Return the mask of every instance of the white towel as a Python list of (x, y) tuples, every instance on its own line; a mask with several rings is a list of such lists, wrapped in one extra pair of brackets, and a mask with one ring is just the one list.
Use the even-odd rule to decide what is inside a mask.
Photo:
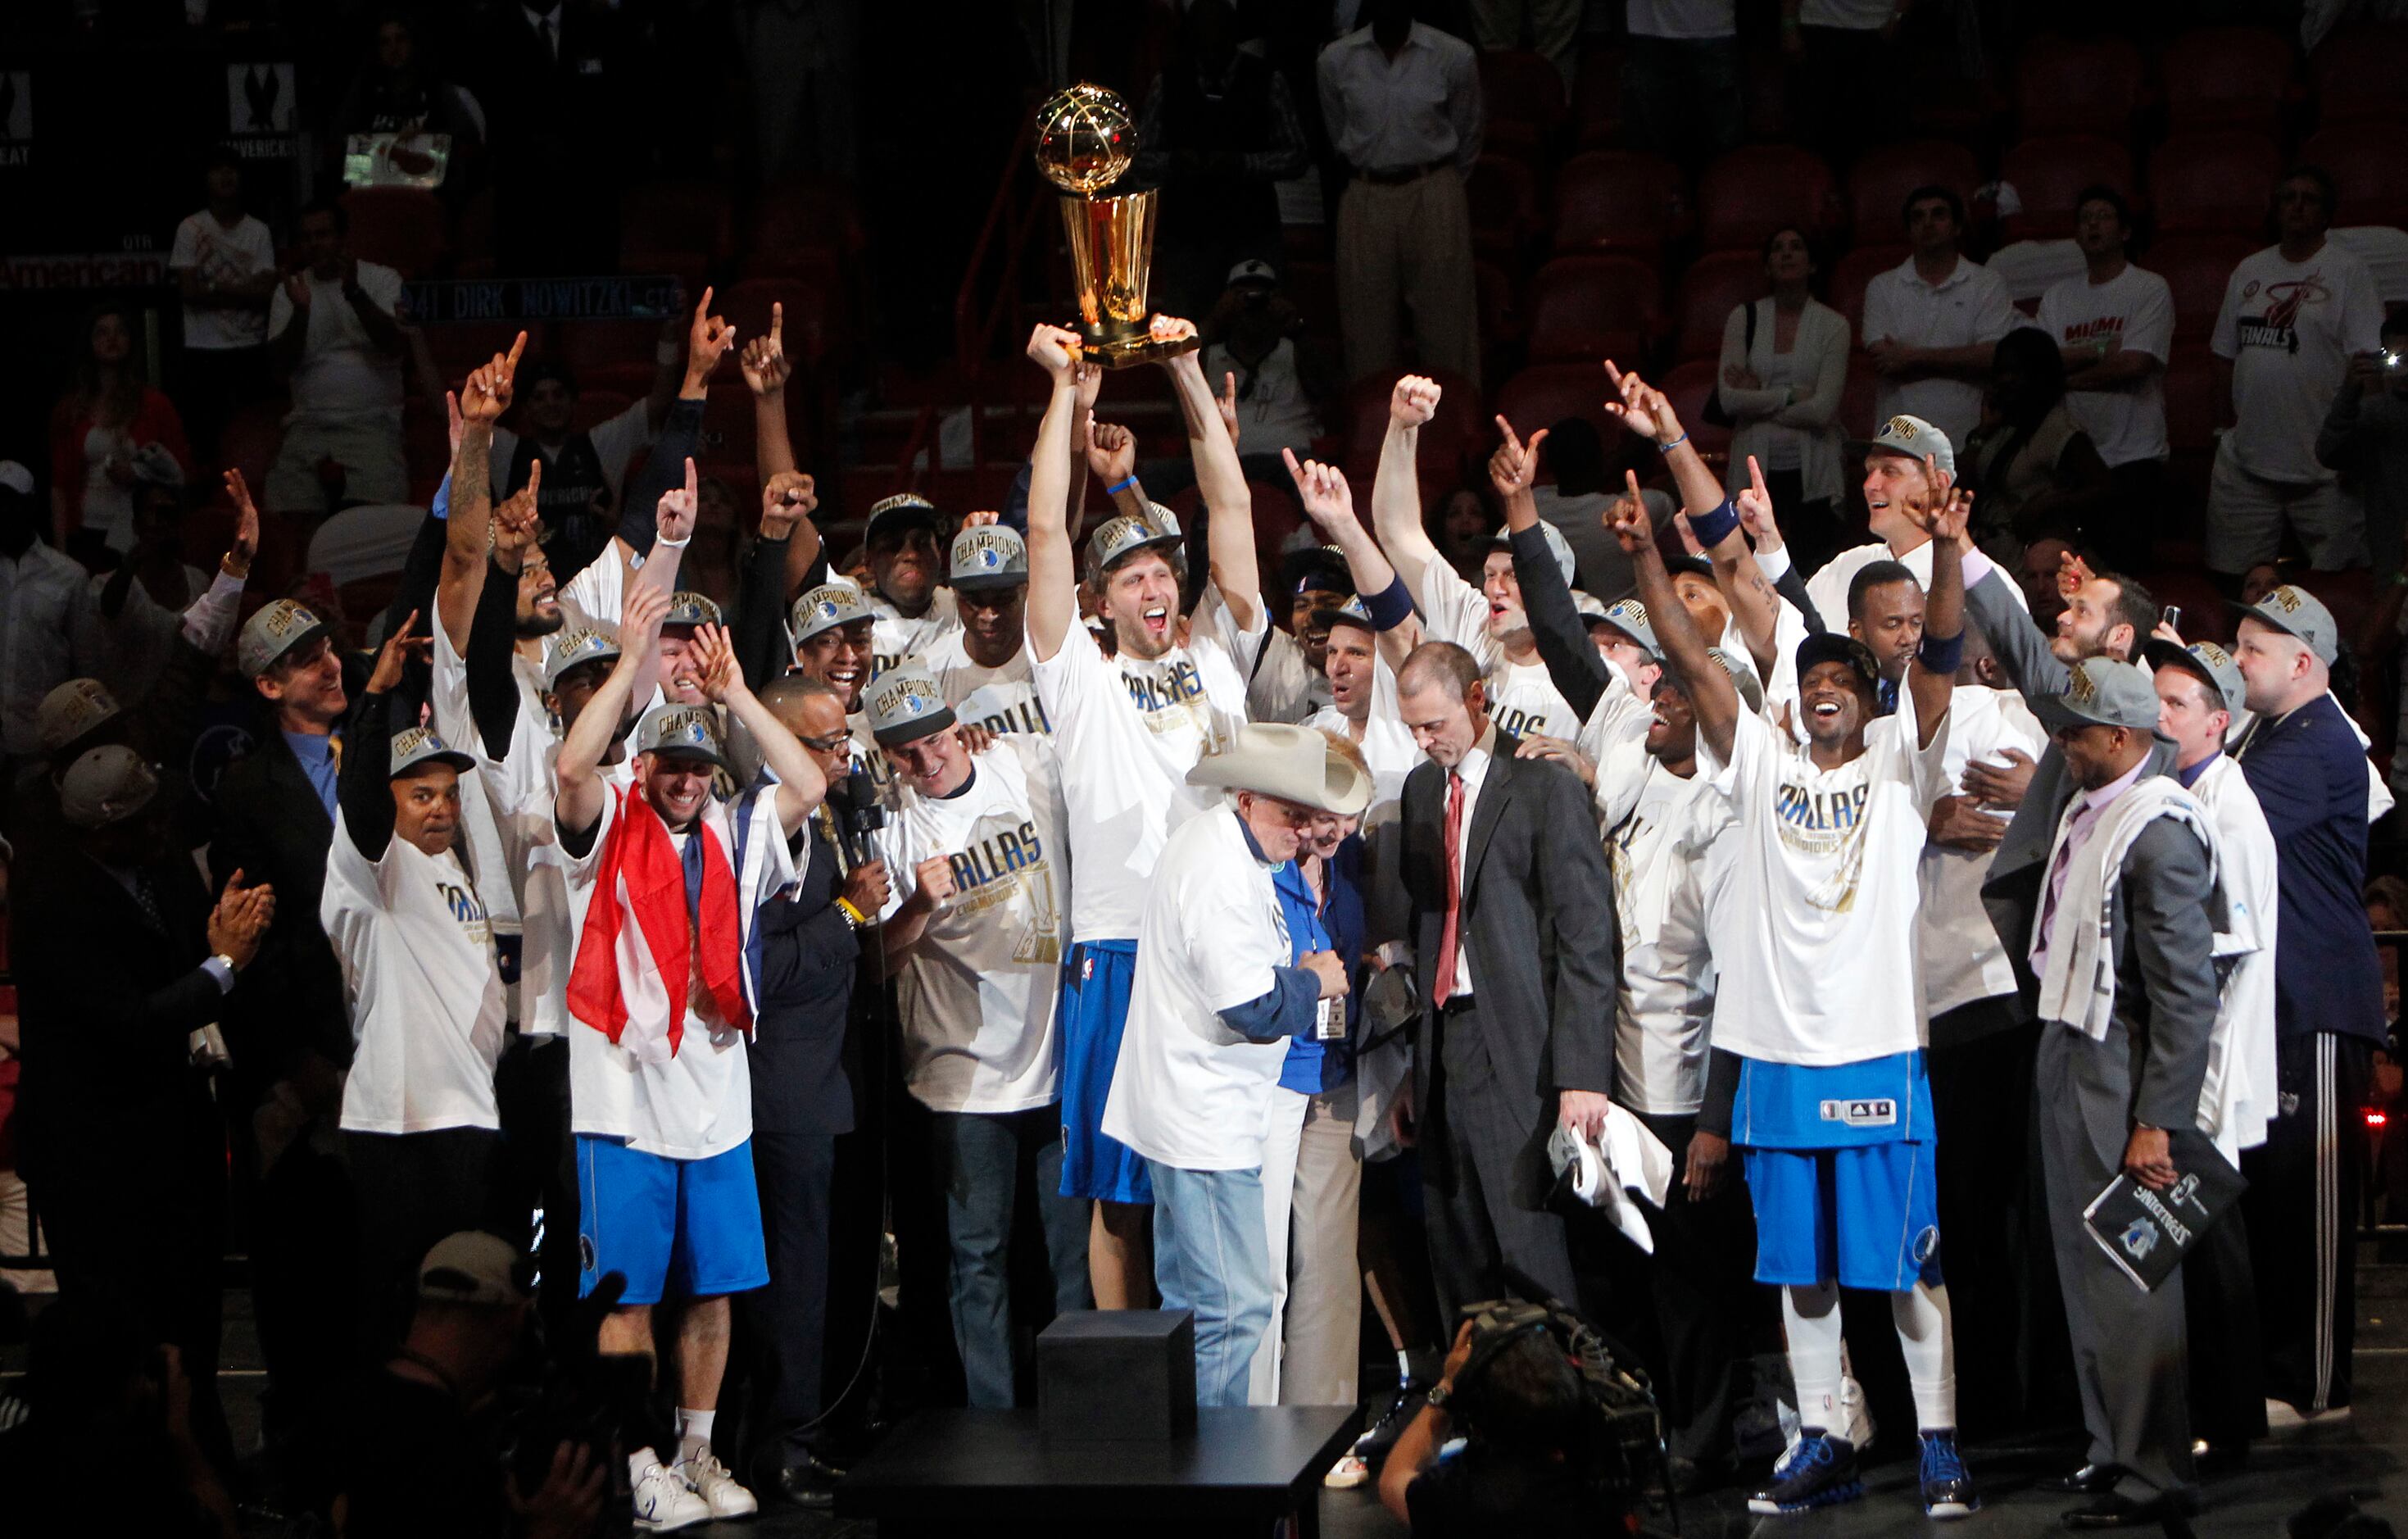
[(1569, 1145), (1574, 1194), (1584, 1202), (1599, 1210), (1625, 1236), (1649, 1255), (1654, 1251), (1652, 1231), (1643, 1212), (1629, 1197), (1639, 1197), (1660, 1214), (1668, 1198), (1673, 1165), (1671, 1151), (1627, 1109), (1610, 1103), (1599, 1139), (1591, 1141), (1559, 1125), (1554, 1136), (1559, 1145)]

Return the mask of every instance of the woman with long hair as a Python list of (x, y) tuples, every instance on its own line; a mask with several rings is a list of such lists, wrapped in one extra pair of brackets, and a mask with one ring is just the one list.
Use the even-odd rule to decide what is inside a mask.
[(70, 388), (54, 412), (50, 442), (54, 535), (60, 548), (94, 568), (113, 564), (104, 553), (130, 551), (134, 538), (134, 490), (141, 482), (183, 486), (192, 477), (193, 461), (180, 418), (168, 397), (147, 383), (140, 358), (136, 315), (129, 307), (114, 303), (98, 306), (90, 315)]
[(1810, 575), (1839, 548), (1839, 511), (1843, 494), (1842, 433), (1838, 421), (1851, 337), (1847, 319), (1812, 295), (1812, 285), (1818, 270), (1812, 244), (1803, 230), (1788, 226), (1773, 232), (1763, 247), (1770, 295), (1733, 309), (1725, 324), (1717, 400), (1735, 428), (1729, 450), (1729, 489), (1734, 496), (1749, 484), (1746, 467), (1752, 455), (1762, 467), (1784, 534), (1801, 571)]
[(2012, 331), (1995, 345), (1991, 380), (1982, 424), (1974, 430), (1959, 461), (1961, 478), (1978, 493), (1971, 535), (1986, 554), (2011, 567), (2019, 561), (2025, 544), (2052, 533), (2077, 535), (2085, 541), (2120, 554), (2130, 546), (2127, 531), (2102, 525), (2113, 505), (2108, 471), (2096, 448), (2067, 410), (2064, 368), (2059, 346), (2047, 333), (2027, 327)]

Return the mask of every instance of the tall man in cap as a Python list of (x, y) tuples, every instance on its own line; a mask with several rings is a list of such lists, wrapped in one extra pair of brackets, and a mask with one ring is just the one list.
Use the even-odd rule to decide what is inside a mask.
[(904, 492), (874, 503), (865, 526), (864, 543), (870, 564), (870, 607), (876, 616), (872, 675), (903, 657), (922, 654), (959, 624), (954, 593), (939, 584), (939, 542), (943, 536), (943, 518), (932, 504), (913, 494)]
[(2280, 856), (2276, 955), (2277, 1099), (2266, 1145), (2243, 1164), (2250, 1180), (2246, 1203), (2265, 1337), (2269, 1424), (2283, 1428), (2345, 1414), (2351, 1401), (2355, 1287), (2354, 1244), (2372, 1053), (2386, 1039), (2381, 974), (2359, 897), (2365, 880), (2368, 831), (2366, 755), (2329, 683), (2341, 635), (2329, 609), (2306, 591), (2285, 584), (2242, 612), (2235, 649), (2248, 708), (2258, 716), (2233, 752), (2265, 815)]
[[(1945, 495), (1955, 481), (1955, 450), (1947, 433), (1919, 416), (1895, 415), (1885, 420), (1873, 439), (1861, 446), (1867, 467), (1863, 488), (1872, 541), (1839, 553), (1807, 582), (1807, 591), (1817, 612), (1829, 622), (1846, 614), (1849, 591), (1858, 569), (1875, 561), (1895, 561), (1904, 566), (1928, 595), (1932, 585), (1930, 539), (1909, 513), (1911, 509)], [(2028, 607), (2018, 587), (2010, 581), (2006, 591), (2020, 607)]]
[[(1148, 886), (1169, 833), (1208, 805), (1183, 777), (1198, 758), (1227, 741), (1245, 715), (1244, 683), (1268, 629), (1261, 602), (1247, 482), (1193, 352), (1165, 365), (1179, 401), (1206, 507), (1211, 573), (1185, 646), (1177, 642), (1181, 572), (1173, 563), (1178, 537), (1127, 515), (1106, 522), (1091, 538), (1086, 557), (1098, 616), (1113, 632), (1115, 654), (1108, 659), (1080, 618), (1067, 509), (1069, 436), (1082, 388), (1073, 333), (1039, 325), (1027, 349), (1054, 383), (1032, 463), (1028, 542), (1031, 577), (1027, 621), (1033, 676), (1056, 736), (1070, 821), (1073, 946), (1063, 1002), (1065, 1194), (1098, 1201), (1088, 1255), (1098, 1305), (1141, 1308), (1147, 1296), (1143, 1207), (1152, 1201), (1147, 1163), (1100, 1129), (1129, 1000)], [(1187, 323), (1156, 318), (1164, 337), (1191, 333)]]
[(2174, 754), (2155, 733), (2162, 707), (2146, 673), (2134, 664), (2093, 657), (2073, 665), (2064, 693), (2036, 704), (2078, 789), (2056, 832), (2028, 951), (2042, 1027), (2037, 1076), (2041, 1153), (2057, 1260), (2090, 1444), (2088, 1462), (2074, 1481), (2094, 1499), (2063, 1517), (2071, 1529), (2155, 1526), (2188, 1512), (2193, 1502), (2182, 1268), (2154, 1289), (2140, 1288), (2090, 1232), (2086, 1211), (2117, 1174), (2161, 1193), (2190, 1165), (2219, 999), (2213, 956), (2223, 909), (2212, 819), (2171, 774)]
[[(1855, 1446), (1841, 1433), (1842, 1286), (1887, 1293), (1914, 1393), (1921, 1441), (1919, 1477), (1927, 1517), (1959, 1517), (1979, 1504), (1957, 1446), (1949, 1318), (1933, 1193), (1933, 1147), (1914, 950), (1918, 871), (1929, 806), (1938, 795), (1963, 621), (1956, 563), (1971, 498), (1944, 496), (1910, 512), (1932, 537), (1937, 572), (1921, 645), (1893, 716), (1877, 716), (1879, 669), (1861, 640), (1827, 631), (1805, 639), (1795, 657), (1807, 743), (1799, 750), (1749, 711), (1673, 592), (1640, 499), (1614, 507), (1614, 536), (1630, 556), (1670, 672), (1684, 681), (1695, 713), (1700, 771), (1729, 799), (1737, 823), (1728, 902), (1742, 922), (1714, 940), (1719, 978), (1713, 1045), (1740, 1058), (1731, 1142), (1742, 1148), (1758, 1228), (1757, 1280), (1780, 1286), (1802, 1435), (1750, 1504), (1758, 1513), (1791, 1513), (1861, 1497)], [(1655, 394), (1625, 390), (1640, 416), (1653, 411)]]
[(584, 1292), (614, 1271), (626, 1280), (621, 1302), (602, 1325), (603, 1352), (651, 1354), (652, 1307), (663, 1300), (672, 1262), (689, 1300), (678, 1332), (679, 1447), (667, 1467), (649, 1447), (630, 1455), (637, 1520), (657, 1529), (750, 1513), (758, 1505), (710, 1451), (710, 1433), (728, 1346), (730, 1296), (768, 1280), (750, 1146), (752, 1111), (746, 1051), (758, 982), (745, 963), (758, 904), (795, 877), (788, 841), (825, 793), (822, 768), (745, 686), (724, 632), (710, 626), (697, 631), (692, 663), (701, 693), (752, 732), (778, 784), (732, 811), (712, 799), (712, 775), (725, 766), (714, 712), (680, 703), (653, 708), (638, 723), (634, 784), (615, 792), (596, 771), (624, 718), (668, 600), (640, 584), (629, 592), (620, 659), (563, 744), (556, 762), (558, 839), (566, 856), (576, 946), (569, 985), (573, 1124), (578, 1152)]
[(1057, 1311), (1090, 1308), (1086, 1204), (1063, 1194), (1057, 1006), (1068, 914), (1062, 794), (1050, 739), (1027, 732), (1005, 734), (973, 756), (930, 669), (910, 660), (885, 671), (870, 685), (867, 712), (880, 747), (896, 762), (900, 793), (896, 815), (879, 843), (894, 885), (880, 939), (898, 980), (904, 1072), (910, 1095), (928, 1110), (936, 1186), (943, 1192), (953, 1325), (973, 1407), (1010, 1408), (1013, 1403), (1013, 1332), (1008, 1260), (1026, 1168), (1047, 1244)]
[(204, 1448), (229, 1466), (233, 1452), (216, 1393), (225, 1214), (225, 1127), (208, 1072), (196, 1061), (191, 1039), (216, 1020), (256, 957), (278, 902), (273, 889), (236, 876), (213, 908), (182, 851), (172, 850), (158, 775), (128, 746), (91, 748), (63, 777), (60, 799), (65, 837), (37, 843), (14, 871), (19, 900), (9, 908), (9, 942), (22, 1029), (22, 1168), (40, 1214), (63, 1295), (114, 1302), (133, 1315), (150, 1342), (175, 1345), (194, 1389), (194, 1428)]
[(1126, 1027), (1103, 1119), (1106, 1132), (1147, 1159), (1155, 1202), (1155, 1278), (1167, 1308), (1194, 1310), (1198, 1404), (1246, 1404), (1250, 1370), (1271, 1318), (1274, 1287), (1262, 1184), (1264, 1134), (1290, 1040), (1328, 1032), (1343, 1037), (1349, 961), (1290, 932), (1272, 880), (1275, 870), (1295, 859), (1318, 813), (1358, 815), (1369, 801), (1369, 779), (1314, 729), (1279, 724), (1249, 724), (1187, 772), (1188, 784), (1230, 793), (1223, 806), (1186, 821), (1165, 844), (1145, 905)]
[[(2144, 647), (2160, 709), (2157, 733), (2174, 744), (2174, 775), (2205, 809), (2214, 825), (2231, 956), (2222, 981), (2222, 1003), (2210, 1048), (2198, 1123), (2228, 1162), (2239, 1167), (2243, 1152), (2264, 1144), (2278, 1094), (2276, 999), (2278, 857), (2271, 828), (2244, 773), (2224, 748), (2232, 719), (2245, 713), (2245, 683), (2231, 654), (2210, 640), (2184, 646), (2161, 632)], [(2263, 1366), (2256, 1287), (2244, 1212), (2231, 1209), (2185, 1259), (2185, 1296), (2192, 1345), (2215, 1371), (2195, 1375), (2189, 1388), (2193, 1434), (2216, 1453), (2236, 1452), (2265, 1431)]]
[(1029, 576), (1025, 542), (1018, 531), (977, 515), (952, 541), (949, 577), (960, 623), (919, 655), (939, 683), (943, 698), (964, 724), (996, 734), (1034, 733), (1051, 738), (1052, 727), (1035, 686), (1025, 643), (1025, 609)]
[(476, 874), (463, 859), (461, 777), (476, 761), (415, 723), (394, 732), (390, 707), (408, 656), (430, 643), (412, 634), (414, 611), (384, 643), (354, 718), (321, 906), (321, 919), (340, 962), (356, 1047), (344, 1089), (340, 1122), (361, 1214), (363, 1329), (372, 1351), (385, 1346), (401, 1325), (402, 1287), (411, 1261), (438, 1238), (463, 1229), (510, 1225), (494, 1198), (500, 1186), (501, 1128), (494, 1084), (507, 1014), (493, 930)]

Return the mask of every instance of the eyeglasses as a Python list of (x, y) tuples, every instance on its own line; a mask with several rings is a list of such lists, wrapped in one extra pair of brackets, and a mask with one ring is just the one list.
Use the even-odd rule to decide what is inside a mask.
[(832, 753), (850, 745), (851, 737), (849, 732), (840, 732), (820, 737), (798, 735), (798, 741), (806, 747), (817, 753)]

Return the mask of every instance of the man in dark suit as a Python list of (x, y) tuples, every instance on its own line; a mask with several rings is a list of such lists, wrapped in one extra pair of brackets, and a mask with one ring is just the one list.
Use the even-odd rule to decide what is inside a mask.
[[(2153, 1526), (2189, 1511), (2194, 1494), (2186, 1374), (2186, 1329), (2181, 1268), (2152, 1291), (2138, 1287), (2088, 1231), (2084, 1211), (2119, 1172), (2161, 1193), (2177, 1181), (2173, 1133), (2185, 1132), (2184, 1160), (2216, 1158), (2195, 1130), (2220, 991), (2211, 957), (2221, 899), (2213, 871), (2209, 814), (2171, 776), (2171, 749), (2154, 734), (2160, 710), (2148, 674), (2133, 664), (2089, 657), (2070, 669), (2065, 691), (2038, 704), (2073, 790), (2046, 858), (2028, 952), (2043, 1023), (2036, 1075), (2047, 1204), (2090, 1443), (2084, 1488), (2094, 1500), (2064, 1515), (2071, 1529)], [(2113, 1000), (2100, 1000), (2092, 982), (2112, 960)]]
[(494, 7), (475, 47), (478, 94), (489, 114), (498, 254), (504, 275), (607, 272), (616, 264), (619, 223), (618, 180), (625, 173), (618, 124), (624, 116), (619, 73), (623, 63), (610, 12), (570, 0), (505, 0)]
[(754, 1119), (753, 1156), (772, 1281), (746, 1301), (770, 1368), (768, 1419), (776, 1440), (779, 1488), (789, 1500), (812, 1507), (829, 1507), (839, 1471), (822, 1457), (829, 1445), (823, 1430), (808, 1426), (821, 1416), (830, 1277), (832, 1213), (838, 1135), (854, 1132), (856, 1113), (848, 1029), (864, 919), (874, 921), (887, 899), (886, 874), (878, 861), (860, 861), (843, 828), (851, 804), (845, 790), (853, 746), (842, 702), (831, 685), (791, 676), (764, 690), (763, 700), (820, 764), (830, 786), (828, 799), (794, 837), (796, 884), (764, 903), (758, 915), (760, 1006), (750, 1057)]
[(234, 1457), (216, 1388), (225, 1200), (225, 1129), (193, 1036), (217, 1020), (276, 910), (276, 894), (265, 885), (232, 882), (215, 907), (168, 835), (172, 809), (153, 771), (132, 748), (112, 744), (89, 750), (64, 775), (59, 792), (64, 838), (39, 841), (18, 871), (18, 900), (8, 912), (23, 1033), (22, 1169), (40, 1212), (63, 1294), (103, 1302), (130, 1315), (150, 1342), (175, 1345), (194, 1389), (193, 1426), (202, 1447), (226, 1468)]
[(1480, 668), (1466, 650), (1447, 641), (1418, 646), (1397, 675), (1401, 715), (1429, 760), (1408, 776), (1402, 800), (1403, 866), (1425, 1016), (1418, 1029), (1412, 1096), (1398, 1109), (1399, 1140), (1422, 1146), (1433, 1271), (1443, 1310), (1509, 1292), (1508, 1266), (1568, 1302), (1577, 1296), (1565, 1219), (1544, 1211), (1544, 1142), (1559, 1121), (1594, 1135), (1604, 1120), (1614, 1072), (1612, 1037), (1620, 954), (1612, 885), (1588, 792), (1570, 770), (1550, 758), (1517, 758), (1518, 741), (1490, 722)]

